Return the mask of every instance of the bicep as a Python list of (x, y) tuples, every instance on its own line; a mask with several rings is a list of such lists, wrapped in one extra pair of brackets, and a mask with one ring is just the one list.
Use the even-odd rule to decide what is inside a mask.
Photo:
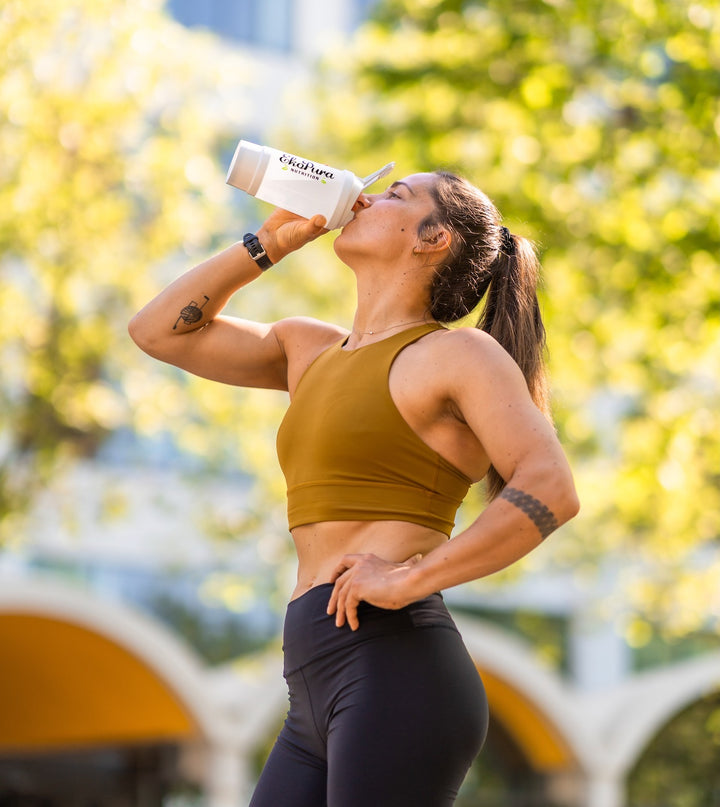
[(484, 396), (477, 388), (478, 397), (463, 395), (461, 410), (469, 426), (482, 444), (487, 457), (508, 486), (498, 498), (507, 500), (532, 521), (543, 538), (577, 513), (579, 504), (569, 464), (551, 423), (532, 401), (523, 377), (513, 361), (512, 367), (495, 369), (491, 383), (486, 383)]
[(237, 318), (218, 316), (204, 327), (179, 337), (171, 353), (165, 348), (163, 360), (201, 377), (232, 385), (287, 390), (287, 362), (276, 333), (276, 325), (259, 323)]

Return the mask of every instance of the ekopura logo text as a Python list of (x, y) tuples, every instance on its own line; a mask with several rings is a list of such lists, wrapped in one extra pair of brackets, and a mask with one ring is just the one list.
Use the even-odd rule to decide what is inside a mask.
[(324, 183), (329, 179), (331, 180), (335, 178), (334, 172), (326, 166), (322, 165), (316, 165), (311, 161), (293, 156), (289, 154), (283, 153), (279, 160), (282, 164), (282, 170), (289, 170), (293, 173), (298, 173), (310, 179), (318, 180)]

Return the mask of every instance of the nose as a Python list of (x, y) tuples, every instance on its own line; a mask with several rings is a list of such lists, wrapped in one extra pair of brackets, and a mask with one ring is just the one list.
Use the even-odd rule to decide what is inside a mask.
[(368, 207), (372, 204), (372, 198), (367, 194), (361, 193), (352, 208), (353, 213), (356, 213), (360, 210), (364, 209)]

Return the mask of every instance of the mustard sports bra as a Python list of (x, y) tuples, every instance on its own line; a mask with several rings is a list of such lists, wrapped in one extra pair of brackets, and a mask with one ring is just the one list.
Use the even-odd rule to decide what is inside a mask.
[(347, 521), (401, 520), (422, 525), (450, 535), (458, 508), (473, 481), (424, 443), (403, 419), (390, 395), (388, 379), (392, 362), (403, 348), (442, 326), (425, 323), (369, 345), (352, 350), (343, 349), (346, 339), (334, 345), (319, 355), (304, 373), (278, 431), (277, 444), (278, 456), (287, 484), (289, 528), (324, 521)]

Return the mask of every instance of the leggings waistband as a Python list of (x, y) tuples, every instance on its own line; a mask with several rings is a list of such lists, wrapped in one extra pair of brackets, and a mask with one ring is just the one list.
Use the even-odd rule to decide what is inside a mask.
[(284, 672), (286, 676), (303, 666), (323, 656), (375, 638), (428, 627), (443, 627), (458, 631), (445, 605), (441, 593), (436, 593), (396, 610), (382, 609), (362, 601), (358, 607), (359, 629), (353, 632), (347, 624), (340, 628), (335, 626), (335, 615), (328, 615), (326, 611), (333, 587), (332, 583), (318, 585), (288, 604), (283, 634)]

